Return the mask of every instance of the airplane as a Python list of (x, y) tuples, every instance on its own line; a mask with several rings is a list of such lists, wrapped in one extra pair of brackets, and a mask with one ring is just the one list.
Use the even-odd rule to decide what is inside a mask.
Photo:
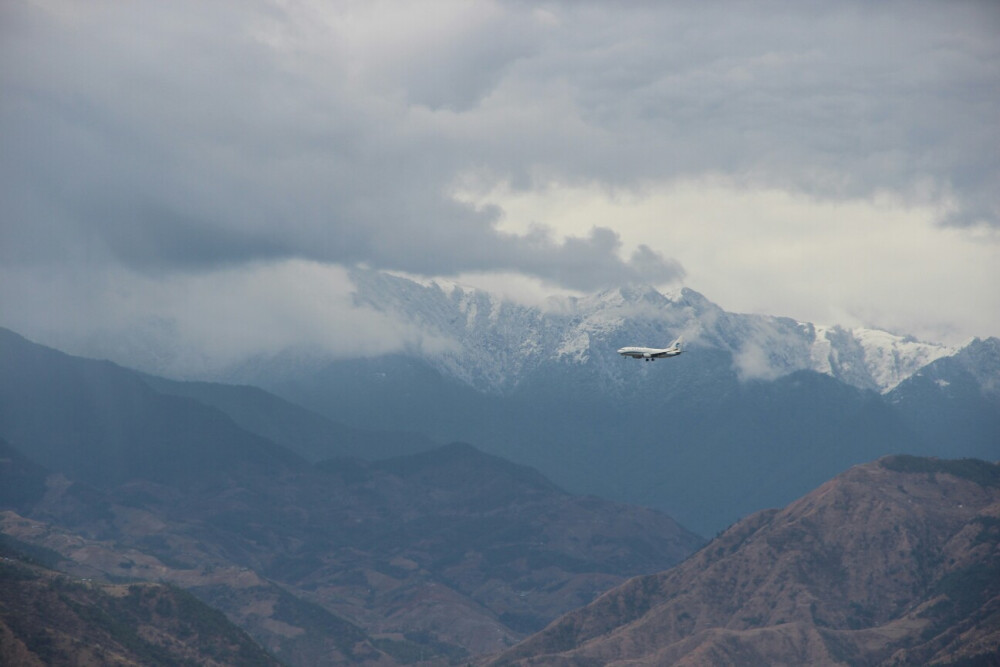
[(650, 361), (660, 358), (665, 358), (672, 357), (682, 354), (682, 349), (683, 337), (678, 337), (669, 347), (660, 349), (656, 348), (640, 347), (633, 346), (620, 348), (617, 352), (623, 356)]

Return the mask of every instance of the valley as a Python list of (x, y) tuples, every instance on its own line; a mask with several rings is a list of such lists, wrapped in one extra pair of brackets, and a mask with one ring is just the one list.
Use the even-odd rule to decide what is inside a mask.
[[(20, 558), (32, 550), (47, 558), (45, 582), (68, 577), (114, 587), (169, 585), (215, 608), (277, 661), (290, 665), (507, 664), (655, 664), (757, 661), (888, 664), (965, 658), (996, 649), (994, 573), (996, 466), (980, 461), (1000, 459), (1000, 340), (973, 341), (956, 351), (866, 332), (823, 330), (778, 318), (729, 315), (689, 289), (672, 296), (641, 290), (611, 292), (559, 315), (516, 309), (478, 293), (450, 292), (382, 275), (357, 296), (386, 310), (407, 305), (422, 327), (460, 343), (442, 357), (413, 350), (364, 360), (261, 359), (212, 381), (156, 376), (104, 361), (71, 356), (0, 329), (0, 528)], [(695, 342), (682, 357), (641, 365), (602, 354), (638, 335), (654, 341), (676, 332)], [(21, 649), (42, 660), (16, 628)]]
[(14, 539), (60, 554), (69, 573), (114, 582), (166, 582), (184, 588), (223, 612), (283, 662), (304, 665), (408, 660), (414, 655), (456, 660), (500, 650), (631, 576), (672, 566), (705, 542), (660, 512), (565, 492), (537, 472), (459, 443), (373, 463), (343, 456), (312, 463), (262, 437), (240, 428), (224, 413), (196, 400), (156, 392), (136, 373), (107, 363), (71, 357), (8, 335), (3, 354), (2, 422), (11, 441), (1, 443), (3, 532)]

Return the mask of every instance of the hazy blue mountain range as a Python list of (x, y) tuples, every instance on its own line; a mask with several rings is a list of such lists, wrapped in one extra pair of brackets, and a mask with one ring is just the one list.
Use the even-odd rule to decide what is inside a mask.
[[(569, 611), (560, 621), (495, 660), (500, 664), (653, 664), (716, 661), (912, 663), (975, 661), (996, 653), (996, 571), (997, 466), (980, 461), (943, 461), (900, 456), (857, 467), (782, 510), (766, 510), (742, 520), (685, 561), (703, 541), (659, 512), (564, 492), (543, 473), (459, 443), (383, 460), (342, 457), (309, 462), (323, 452), (368, 447), (384, 434), (392, 448), (422, 448), (431, 441), (390, 429), (363, 435), (255, 388), (169, 381), (36, 345), (7, 330), (0, 335), (0, 534), (74, 575), (124, 582), (161, 581), (181, 586), (217, 608), (286, 664), (462, 664), (499, 651)], [(927, 365), (884, 394), (854, 387), (824, 373), (802, 369), (773, 379), (740, 379), (724, 351), (695, 348), (671, 362), (630, 362), (640, 381), (666, 388), (668, 416), (631, 414), (641, 391), (628, 402), (598, 400), (601, 385), (576, 366), (575, 385), (553, 372), (541, 373), (504, 395), (468, 389), (412, 356), (319, 369), (328, 390), (346, 367), (354, 372), (341, 397), (359, 410), (367, 403), (357, 392), (382, 390), (380, 406), (432, 408), (447, 393), (453, 425), (489, 418), (500, 433), (521, 429), (525, 444), (542, 423), (565, 467), (603, 462), (611, 479), (667, 479), (706, 506), (740, 507), (767, 501), (822, 470), (902, 441), (929, 448), (931, 428), (955, 436), (945, 444), (954, 449), (995, 446), (986, 436), (995, 428), (995, 341), (980, 341)], [(686, 431), (698, 446), (658, 448), (659, 459), (631, 443)], [(568, 420), (542, 419), (561, 398)], [(752, 478), (756, 484), (726, 489), (723, 481)], [(698, 486), (683, 474), (715, 472)], [(28, 607), (38, 602), (29, 589), (17, 589)], [(373, 368), (382, 385), (362, 381)]]
[(781, 510), (767, 510), (740, 521), (690, 559), (667, 572), (635, 578), (582, 609), (569, 614), (488, 664), (526, 667), (548, 665), (709, 665), (713, 664), (890, 665), (996, 665), (1000, 647), (1000, 466), (976, 460), (948, 461), (899, 456), (853, 468)]
[[(30, 342), (7, 330), (0, 330), (0, 434), (37, 463), (51, 470), (71, 472), (74, 479), (98, 486), (112, 486), (136, 477), (173, 483), (198, 484), (218, 471), (251, 464), (266, 468), (293, 464), (299, 457), (267, 440), (240, 429), (222, 413), (197, 401), (162, 394), (151, 389), (139, 374), (108, 362), (77, 358)], [(188, 466), (190, 460), (201, 460), (201, 466)]]
[(411, 432), (353, 428), (341, 422), (332, 420), (252, 386), (190, 381), (183, 382), (145, 374), (142, 378), (149, 386), (162, 394), (187, 397), (220, 410), (242, 428), (271, 440), (310, 461), (317, 461), (338, 456), (358, 456), (371, 460), (393, 457), (431, 449), (440, 445), (422, 434)]
[[(328, 417), (358, 427), (420, 432), (437, 441), (466, 440), (501, 456), (536, 467), (568, 489), (661, 508), (696, 530), (709, 535), (754, 510), (783, 505), (849, 466), (892, 453), (1000, 459), (1000, 340), (974, 340), (956, 349), (877, 331), (821, 327), (784, 318), (728, 313), (688, 288), (666, 296), (650, 288), (622, 288), (584, 298), (553, 300), (547, 308), (521, 306), (481, 291), (422, 284), (380, 272), (355, 272), (358, 303), (388, 314), (423, 332), (423, 343), (395, 353), (363, 359), (332, 360), (297, 352), (254, 359), (231, 371), (229, 378), (263, 387)], [(627, 344), (664, 345), (683, 334), (688, 352), (674, 359), (645, 363), (621, 358), (614, 351)]]
[[(664, 569), (690, 555), (704, 541), (660, 512), (564, 492), (538, 472), (459, 444), (376, 462), (341, 457), (313, 463), (237, 423), (223, 411), (196, 399), (159, 392), (152, 385), (209, 393), (235, 413), (249, 410), (233, 397), (245, 396), (259, 415), (302, 416), (312, 446), (320, 429), (332, 437), (339, 431), (321, 418), (305, 419), (304, 411), (257, 390), (206, 385), (178, 387), (111, 364), (64, 355), (4, 330), (0, 352), (0, 510), (0, 529), (13, 538), (58, 552), (78, 576), (163, 581), (182, 586), (224, 612), (285, 663), (308, 664), (343, 661), (393, 665), (417, 655), (457, 658), (499, 650), (631, 575)], [(292, 441), (294, 429), (277, 429)]]

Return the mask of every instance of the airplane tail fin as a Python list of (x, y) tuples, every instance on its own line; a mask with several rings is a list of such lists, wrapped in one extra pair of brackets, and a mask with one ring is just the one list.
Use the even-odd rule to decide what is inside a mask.
[(677, 349), (678, 351), (682, 350), (683, 344), (683, 336), (679, 336), (671, 345), (671, 347)]

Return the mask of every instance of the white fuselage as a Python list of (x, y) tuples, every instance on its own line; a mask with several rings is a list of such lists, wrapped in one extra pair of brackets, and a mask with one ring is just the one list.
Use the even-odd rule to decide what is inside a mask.
[(618, 350), (618, 353), (623, 356), (651, 361), (660, 358), (666, 358), (676, 356), (682, 353), (681, 344), (681, 340), (679, 339), (666, 348), (653, 348), (635, 346), (623, 347)]

